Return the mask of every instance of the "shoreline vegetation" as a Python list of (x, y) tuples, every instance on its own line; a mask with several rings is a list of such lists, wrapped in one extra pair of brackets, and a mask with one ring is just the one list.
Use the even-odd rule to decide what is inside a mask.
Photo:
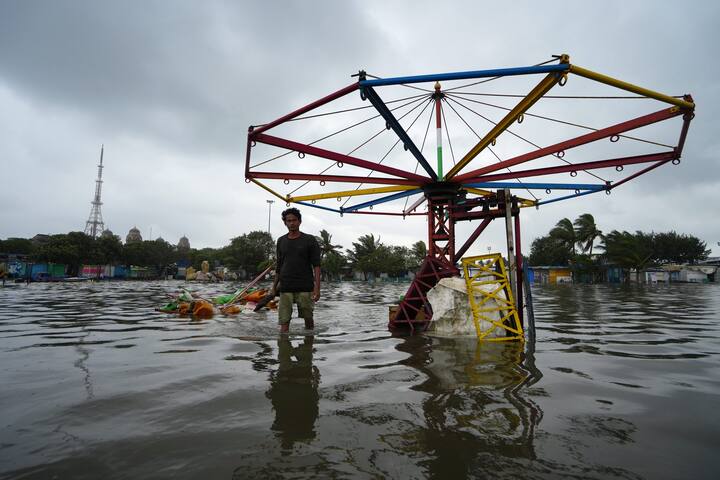
[[(274, 262), (276, 240), (266, 231), (253, 231), (231, 239), (228, 245), (218, 248), (190, 248), (187, 242), (174, 245), (161, 238), (153, 240), (127, 240), (124, 244), (119, 236), (106, 232), (95, 239), (80, 232), (0, 240), (0, 276), (7, 278), (27, 278), (31, 280), (54, 280), (87, 276), (98, 278), (159, 279), (184, 276), (185, 269), (190, 267), (199, 272), (206, 260), (212, 273), (220, 278), (241, 279), (252, 278)], [(531, 268), (541, 266), (568, 267), (577, 281), (603, 281), (603, 272), (609, 267), (638, 271), (670, 264), (694, 264), (708, 258), (710, 252), (705, 242), (692, 235), (669, 232), (661, 233), (631, 232), (614, 230), (605, 235), (598, 227), (592, 215), (586, 212), (574, 221), (563, 217), (547, 234), (532, 240), (530, 255), (526, 260)], [(333, 243), (331, 234), (323, 229), (317, 239), (321, 249), (321, 267), (324, 281), (339, 280), (410, 279), (427, 254), (426, 242), (418, 241), (410, 247), (387, 245), (373, 234), (362, 235), (348, 248)], [(88, 275), (82, 266), (92, 266), (97, 274)], [(45, 264), (45, 269), (32, 267)]]
[[(171, 244), (163, 239), (127, 241), (123, 243), (118, 235), (106, 234), (93, 238), (81, 232), (70, 232), (66, 234), (38, 235), (32, 238), (14, 238), (0, 239), (0, 262), (5, 277), (47, 281), (79, 277), (91, 267), (95, 277), (125, 279), (161, 279), (175, 276), (191, 267), (197, 272), (203, 271), (203, 263), (207, 262), (210, 271), (221, 278), (238, 279), (251, 278), (274, 262), (276, 240), (265, 231), (254, 231), (232, 238), (228, 245), (218, 248), (203, 248), (197, 249)], [(332, 242), (332, 234), (322, 229), (317, 237), (321, 252), (323, 280), (358, 279), (369, 280), (386, 276), (394, 278), (409, 278), (409, 273), (418, 269), (427, 252), (426, 244), (420, 240), (411, 247), (388, 245), (373, 234), (363, 235), (343, 252), (343, 246)], [(44, 265), (43, 270), (32, 268), (38, 265)]]
[(590, 283), (597, 281), (607, 281), (607, 272), (610, 267), (622, 271), (621, 281), (629, 281), (629, 271), (640, 272), (650, 269), (661, 269), (670, 265), (695, 265), (699, 262), (707, 259), (711, 252), (706, 243), (694, 236), (675, 232), (643, 232), (638, 230), (633, 232), (613, 230), (605, 234), (598, 228), (592, 215), (588, 213), (579, 216), (574, 222), (567, 218), (563, 218), (545, 235), (533, 240), (528, 261), (531, 267), (545, 266), (566, 267), (572, 272), (573, 281), (582, 281)]

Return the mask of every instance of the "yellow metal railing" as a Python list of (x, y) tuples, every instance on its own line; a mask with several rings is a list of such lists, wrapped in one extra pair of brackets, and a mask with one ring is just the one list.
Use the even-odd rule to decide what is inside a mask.
[[(517, 311), (504, 260), (499, 253), (463, 258), (462, 264), (469, 302), (472, 311), (475, 328), (479, 340), (496, 341), (524, 340), (524, 335)], [(504, 332), (504, 336), (489, 336), (500, 327)], [(483, 329), (480, 321), (487, 322), (490, 326)]]

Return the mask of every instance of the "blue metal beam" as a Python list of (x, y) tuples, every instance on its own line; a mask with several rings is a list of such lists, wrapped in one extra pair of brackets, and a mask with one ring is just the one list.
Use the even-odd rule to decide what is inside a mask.
[(420, 189), (414, 189), (416, 190), (411, 190), (397, 193), (376, 199), (376, 200), (369, 201), (342, 209), (343, 212), (351, 212), (356, 211), (363, 208), (375, 205), (392, 201), (397, 199), (406, 197), (417, 194), (423, 191)]
[(431, 82), (493, 77), (512, 76), (531, 74), (538, 74), (556, 72), (565, 72), (569, 71), (570, 65), (565, 63), (552, 65), (520, 67), (458, 72), (389, 78), (366, 80), (361, 80), (359, 83), (360, 87), (370, 87), (390, 85)]
[(404, 145), (406, 150), (409, 150), (433, 180), (437, 180), (437, 175), (417, 147), (386, 105), (375, 91), (371, 87), (361, 88), (361, 91), (365, 96), (373, 105), (384, 119), (389, 127), (393, 129)]
[(485, 189), (502, 189), (506, 188), (517, 189), (531, 189), (582, 190), (589, 190), (593, 191), (604, 190), (607, 186), (604, 184), (571, 184), (549, 183), (533, 183), (501, 182), (484, 182), (478, 183), (463, 184), (464, 187), (480, 188)]
[(314, 204), (308, 202), (304, 202), (300, 201), (302, 202), (294, 202), (301, 205), (302, 205), (320, 209), (330, 211), (336, 213), (342, 213), (340, 209), (335, 209)]
[(539, 201), (535, 206), (539, 206), (559, 201), (563, 200), (577, 197), (591, 194), (596, 193), (601, 190), (591, 190), (561, 197), (549, 200), (541, 201)]

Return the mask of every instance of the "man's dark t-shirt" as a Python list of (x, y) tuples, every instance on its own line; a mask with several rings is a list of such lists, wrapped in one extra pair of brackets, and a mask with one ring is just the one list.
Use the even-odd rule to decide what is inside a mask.
[(313, 292), (314, 284), (313, 267), (320, 265), (320, 249), (315, 237), (301, 232), (298, 238), (290, 239), (287, 234), (279, 238), (277, 242), (277, 270), (279, 277), (279, 284), (278, 291), (283, 292)]

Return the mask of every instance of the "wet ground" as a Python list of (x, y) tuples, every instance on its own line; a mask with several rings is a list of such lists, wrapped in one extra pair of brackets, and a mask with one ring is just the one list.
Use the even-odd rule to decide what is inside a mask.
[[(446, 339), (427, 336), (393, 337), (387, 331), (387, 307), (406, 291), (407, 284), (366, 285), (359, 283), (327, 284), (316, 310), (316, 332), (308, 334), (300, 321), (293, 321), (290, 336), (278, 336), (275, 313), (248, 313), (199, 321), (153, 312), (182, 282), (35, 284), (0, 289), (0, 478), (515, 478), (715, 479), (720, 471), (720, 412), (720, 285), (534, 287), (538, 340), (533, 344), (479, 344), (473, 339)], [(228, 293), (232, 285), (191, 286), (204, 293)]]

